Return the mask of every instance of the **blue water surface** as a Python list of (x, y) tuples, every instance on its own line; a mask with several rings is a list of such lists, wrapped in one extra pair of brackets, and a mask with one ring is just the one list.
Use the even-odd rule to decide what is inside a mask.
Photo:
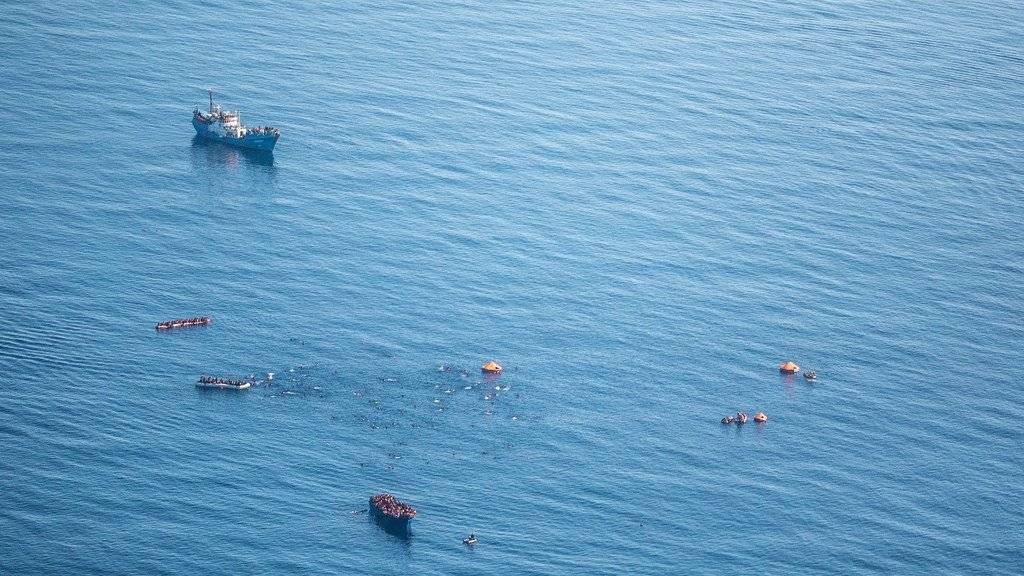
[[(0, 574), (641, 574), (997, 574), (1018, 572), (1024, 545), (1024, 231), (1024, 5), (1018, 2), (438, 2), (140, 2), (7, 2), (0, 16)], [(283, 134), (271, 158), (194, 140), (189, 116), (210, 87), (250, 125), (276, 124)], [(385, 533), (365, 514), (368, 496), (389, 490), (419, 509), (408, 539)], [(200, 391), (192, 384), (201, 373), (260, 380), (247, 392)], [(209, 327), (157, 334), (155, 321), (212, 314)], [(719, 417), (739, 410), (768, 413), (765, 425), (722, 426)], [(788, 358), (819, 373), (817, 382), (780, 375), (775, 366)], [(506, 367), (498, 379), (484, 379), (478, 366), (493, 357)], [(460, 542), (471, 531), (480, 541), (472, 550)]]

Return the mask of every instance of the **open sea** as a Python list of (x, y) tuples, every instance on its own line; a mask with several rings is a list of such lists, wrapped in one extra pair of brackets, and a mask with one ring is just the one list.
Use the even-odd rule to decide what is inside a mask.
[[(518, 2), (12, 1), (0, 7), (0, 574), (460, 574), (1020, 574), (1024, 543), (1024, 6), (1020, 1)], [(192, 108), (208, 106), (206, 88), (250, 125), (276, 125), (283, 134), (272, 157), (193, 140)], [(385, 533), (367, 514), (368, 497), (387, 490), (419, 509), (408, 538)], [(249, 391), (203, 391), (193, 385), (201, 373), (257, 380)], [(211, 314), (211, 326), (157, 333), (156, 321)], [(719, 418), (740, 411), (768, 413), (767, 423), (726, 426)], [(817, 381), (778, 374), (785, 359), (818, 372)], [(483, 378), (479, 365), (494, 358), (506, 367), (499, 378)]]

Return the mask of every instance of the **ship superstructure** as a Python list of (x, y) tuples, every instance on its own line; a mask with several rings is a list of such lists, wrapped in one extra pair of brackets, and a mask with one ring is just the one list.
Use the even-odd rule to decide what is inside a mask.
[(193, 112), (192, 123), (198, 135), (203, 138), (243, 148), (265, 151), (272, 151), (280, 135), (280, 131), (276, 128), (270, 126), (248, 127), (241, 123), (240, 116), (237, 111), (226, 111), (213, 102), (212, 89), (209, 93), (210, 100), (209, 111), (205, 113), (199, 110), (198, 105)]

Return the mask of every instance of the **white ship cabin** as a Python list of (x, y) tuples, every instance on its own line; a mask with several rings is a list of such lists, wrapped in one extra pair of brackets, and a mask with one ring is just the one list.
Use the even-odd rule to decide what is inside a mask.
[(220, 122), (226, 135), (235, 138), (242, 138), (246, 133), (246, 129), (241, 124), (239, 114), (236, 112), (222, 112), (220, 118)]
[(222, 136), (226, 136), (234, 138), (241, 138), (245, 136), (248, 131), (240, 122), (240, 116), (238, 112), (224, 111), (219, 104), (213, 104), (211, 95), (210, 117), (217, 121), (219, 125), (211, 132), (218, 133)]

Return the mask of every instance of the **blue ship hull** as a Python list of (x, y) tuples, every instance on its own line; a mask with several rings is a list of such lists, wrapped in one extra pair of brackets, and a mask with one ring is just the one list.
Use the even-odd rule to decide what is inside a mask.
[(370, 516), (380, 527), (390, 534), (401, 536), (407, 536), (411, 532), (409, 524), (411, 519), (404, 517), (397, 518), (382, 512), (371, 503), (369, 508)]
[(234, 138), (217, 134), (208, 130), (208, 125), (193, 119), (192, 122), (198, 136), (207, 140), (219, 142), (238, 147), (248, 149), (264, 151), (272, 151), (278, 139), (278, 135), (260, 134), (247, 134), (242, 138)]

